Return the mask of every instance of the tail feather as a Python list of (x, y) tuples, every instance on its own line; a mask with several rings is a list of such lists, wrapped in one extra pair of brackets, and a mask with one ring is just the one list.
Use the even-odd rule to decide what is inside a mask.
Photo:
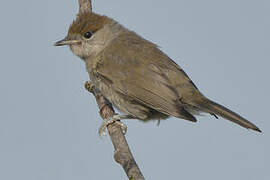
[(203, 103), (199, 105), (199, 108), (203, 111), (211, 114), (215, 114), (233, 122), (240, 125), (241, 126), (250, 129), (260, 132), (262, 131), (256, 126), (252, 123), (247, 120), (236, 113), (221, 105), (208, 99)]

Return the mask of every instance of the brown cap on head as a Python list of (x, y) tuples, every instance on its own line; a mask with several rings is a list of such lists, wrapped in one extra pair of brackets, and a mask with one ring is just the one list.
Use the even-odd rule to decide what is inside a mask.
[(110, 19), (108, 17), (99, 15), (94, 13), (88, 12), (84, 13), (82, 13), (78, 14), (77, 18), (71, 25), (69, 29), (68, 36), (73, 36), (71, 35), (78, 34), (83, 35), (87, 32), (91, 32), (93, 33), (97, 31), (103, 27)]

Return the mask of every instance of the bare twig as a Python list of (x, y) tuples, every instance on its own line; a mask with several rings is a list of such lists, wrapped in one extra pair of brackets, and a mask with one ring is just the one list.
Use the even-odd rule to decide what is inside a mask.
[[(120, 164), (123, 168), (127, 175), (130, 180), (144, 180), (144, 178), (139, 168), (134, 159), (122, 130), (120, 125), (116, 123), (111, 123), (107, 128), (112, 142), (115, 150), (114, 153), (114, 158), (116, 162)], [(115, 112), (110, 102), (101, 94), (99, 90), (97, 90), (91, 82), (86, 82), (85, 84), (85, 88), (95, 96), (98, 105), (100, 110), (100, 114), (103, 119), (109, 118), (114, 116)]]
[(79, 0), (79, 13), (88, 12), (92, 12), (92, 7), (91, 0)]
[[(127, 142), (123, 133), (121, 126), (117, 123), (113, 123), (109, 125), (108, 124), (107, 128), (112, 142), (115, 150), (114, 154), (114, 158), (117, 163), (121, 164), (127, 175), (130, 180), (144, 180), (144, 178), (132, 155)], [(86, 82), (85, 84), (85, 88), (95, 96), (97, 103), (99, 107), (101, 117), (104, 119), (112, 118), (115, 114), (115, 112), (110, 102), (101, 94), (99, 90), (95, 88), (93, 84), (90, 82)], [(90, 12), (92, 12), (92, 7), (91, 0), (79, 0), (79, 13)]]

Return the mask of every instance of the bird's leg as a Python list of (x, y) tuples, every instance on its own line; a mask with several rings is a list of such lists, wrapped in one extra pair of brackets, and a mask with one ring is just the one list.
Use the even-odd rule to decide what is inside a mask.
[[(105, 118), (98, 132), (100, 137), (102, 137), (102, 135), (106, 135), (106, 130), (107, 126), (111, 124), (116, 123), (121, 127), (123, 134), (126, 134), (127, 130), (127, 126), (119, 120), (126, 119), (135, 119), (135, 117), (130, 115), (124, 115), (114, 114), (113, 117)], [(87, 81), (85, 84), (85, 86), (86, 90), (87, 90), (95, 95), (96, 99), (101, 97), (102, 101), (100, 100), (97, 102), (101, 102), (103, 103), (98, 103), (100, 110), (100, 112), (101, 114), (104, 109), (104, 108), (110, 106), (112, 109), (110, 102), (103, 96), (102, 95), (94, 86), (90, 81)], [(102, 117), (104, 117), (103, 115)]]
[(122, 115), (116, 114), (112, 117), (104, 119), (104, 121), (99, 129), (99, 131), (98, 132), (100, 137), (105, 136), (106, 134), (106, 129), (108, 125), (115, 123), (119, 125), (120, 126), (123, 133), (124, 134), (126, 134), (127, 130), (127, 126), (119, 120), (128, 119), (136, 119), (133, 116), (129, 115)]
[(115, 116), (114, 117), (121, 120), (135, 119), (136, 119), (134, 116), (130, 115), (123, 115), (115, 114)]

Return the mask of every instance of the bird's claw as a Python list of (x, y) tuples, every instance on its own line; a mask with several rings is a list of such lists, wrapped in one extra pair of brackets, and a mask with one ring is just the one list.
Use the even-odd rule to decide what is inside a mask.
[(106, 136), (106, 128), (110, 125), (114, 123), (118, 124), (120, 126), (123, 133), (125, 135), (127, 131), (127, 126), (119, 120), (119, 118), (120, 120), (119, 115), (113, 115), (115, 116), (105, 119), (104, 120), (104, 121), (99, 129), (98, 133), (100, 137)]

